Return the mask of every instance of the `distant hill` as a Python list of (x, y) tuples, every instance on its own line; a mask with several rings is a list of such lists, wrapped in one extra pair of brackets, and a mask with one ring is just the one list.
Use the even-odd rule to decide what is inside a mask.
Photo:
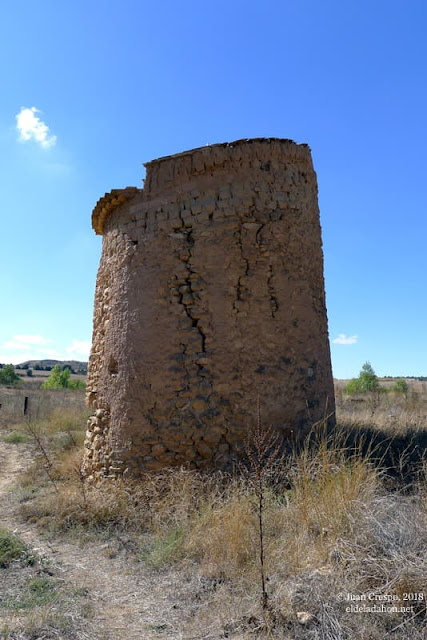
[(15, 366), (16, 369), (28, 369), (49, 371), (56, 365), (58, 364), (62, 367), (69, 367), (72, 373), (86, 375), (87, 373), (88, 363), (74, 360), (62, 360), (62, 361), (51, 359), (44, 359), (42, 360), (29, 360), (20, 364)]

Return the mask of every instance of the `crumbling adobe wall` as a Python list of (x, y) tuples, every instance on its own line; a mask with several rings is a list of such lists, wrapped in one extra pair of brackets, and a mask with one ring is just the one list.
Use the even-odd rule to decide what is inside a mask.
[(334, 409), (334, 403), (323, 277), (323, 262), (316, 179), (308, 146), (281, 139), (255, 139), (204, 147), (148, 163), (144, 187), (112, 191), (100, 200), (92, 213), (94, 230), (103, 236), (103, 247), (96, 288), (93, 341), (87, 389), (94, 416), (89, 420), (84, 468), (89, 475), (110, 475), (156, 469), (169, 465), (214, 466), (228, 467), (240, 450), (248, 429), (256, 422), (257, 398), (259, 394), (263, 423), (279, 429), (286, 438), (292, 430), (299, 433)]

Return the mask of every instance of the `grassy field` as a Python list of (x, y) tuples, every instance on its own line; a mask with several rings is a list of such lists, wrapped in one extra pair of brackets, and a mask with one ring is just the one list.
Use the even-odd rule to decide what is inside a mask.
[[(337, 427), (331, 431), (318, 424), (303, 445), (279, 459), (271, 459), (269, 447), (258, 447), (256, 463), (238, 474), (204, 473), (180, 469), (151, 474), (138, 483), (120, 480), (87, 487), (79, 472), (87, 412), (82, 392), (35, 389), (1, 389), (0, 437), (21, 471), (9, 486), (7, 511), (0, 524), (0, 631), (5, 639), (54, 638), (113, 638), (125, 630), (128, 638), (283, 638), (343, 639), (426, 638), (427, 547), (427, 383), (411, 382), (408, 394), (381, 394), (350, 398), (342, 394), (343, 383), (337, 382)], [(23, 396), (30, 396), (30, 418), (23, 419)]]

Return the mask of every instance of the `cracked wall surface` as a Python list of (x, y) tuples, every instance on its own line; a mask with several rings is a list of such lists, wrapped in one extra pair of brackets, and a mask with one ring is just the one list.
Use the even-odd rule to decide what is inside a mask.
[(284, 437), (305, 432), (313, 423), (335, 410), (323, 278), (323, 262), (316, 179), (308, 146), (281, 139), (253, 139), (209, 146), (149, 162), (143, 190), (132, 187), (111, 192), (99, 200), (91, 217), (95, 231), (103, 236), (103, 247), (96, 285), (93, 340), (86, 395), (93, 410), (87, 429), (84, 467), (88, 475), (113, 475), (154, 470), (170, 465), (213, 466), (229, 468), (240, 452), (247, 432), (256, 421), (257, 399), (259, 394), (263, 422), (280, 430)]

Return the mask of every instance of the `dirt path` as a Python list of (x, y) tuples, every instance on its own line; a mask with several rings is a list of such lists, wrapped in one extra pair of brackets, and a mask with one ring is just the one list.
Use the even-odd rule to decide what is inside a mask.
[(93, 640), (112, 640), (125, 633), (126, 640), (142, 640), (161, 637), (179, 639), (215, 638), (207, 630), (200, 635), (190, 631), (187, 624), (194, 616), (194, 583), (173, 571), (158, 572), (150, 569), (129, 559), (129, 554), (121, 553), (112, 558), (108, 543), (87, 544), (84, 548), (56, 539), (52, 542), (45, 540), (36, 527), (23, 520), (20, 515), (16, 498), (11, 491), (19, 475), (31, 462), (32, 452), (29, 446), (2, 443), (0, 450), (0, 527), (16, 532), (34, 551), (46, 557), (64, 582), (73, 590), (86, 590), (93, 614), (88, 621), (88, 628), (78, 634), (79, 638)]
[[(4, 498), (8, 491), (15, 483), (18, 475), (24, 471), (31, 462), (32, 454), (29, 447), (18, 446), (6, 443), (2, 443), (0, 449), (0, 498)], [(0, 505), (0, 518), (5, 515)]]

